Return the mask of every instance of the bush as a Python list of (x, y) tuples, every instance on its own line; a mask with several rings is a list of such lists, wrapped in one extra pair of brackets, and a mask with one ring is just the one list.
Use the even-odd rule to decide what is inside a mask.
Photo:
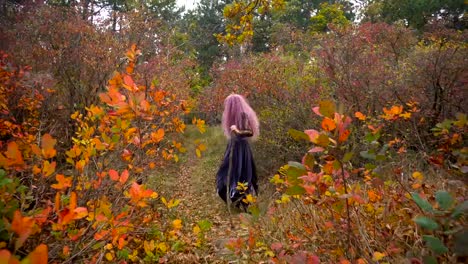
[[(293, 161), (283, 166), (271, 180), (277, 187), (279, 197), (275, 204), (266, 209), (266, 214), (263, 218), (256, 215), (244, 218), (244, 222), (249, 228), (249, 234), (232, 240), (229, 245), (230, 249), (241, 258), (243, 256), (254, 261), (268, 260), (280, 263), (301, 262), (317, 263), (321, 261), (337, 263), (370, 263), (382, 261), (397, 262), (410, 261), (414, 263), (453, 263), (466, 257), (466, 249), (462, 237), (466, 235), (466, 217), (468, 213), (465, 187), (438, 189), (440, 185), (431, 183), (441, 179), (430, 179), (419, 171), (405, 170), (396, 166), (385, 174), (378, 172), (376, 164), (381, 161), (391, 162), (391, 157), (398, 154), (391, 149), (356, 153), (348, 141), (354, 131), (352, 118), (337, 112), (333, 103), (329, 101), (323, 101), (314, 110), (322, 119), (320, 130), (309, 129), (304, 132), (295, 131), (296, 137), (309, 141), (313, 144), (300, 163)], [(362, 167), (352, 161), (357, 154), (370, 162)], [(396, 122), (400, 116), (388, 111), (380, 118), (390, 120)], [(369, 137), (367, 142), (369, 147), (375, 147), (375, 140)], [(374, 135), (379, 132), (369, 128), (368, 132)], [(356, 114), (359, 123), (364, 118), (360, 114)]]
[[(10, 129), (2, 130), (0, 162), (1, 215), (3, 219), (0, 226), (0, 257), (2, 261), (23, 258), (44, 263), (48, 261), (73, 262), (88, 259), (95, 261), (105, 259), (110, 262), (124, 260), (152, 262), (157, 261), (171, 253), (190, 247), (205, 234), (198, 229), (197, 233), (185, 232), (184, 224), (177, 216), (176, 208), (178, 202), (162, 200), (158, 203), (158, 193), (149, 189), (142, 183), (153, 169), (161, 168), (171, 160), (177, 160), (179, 153), (185, 152), (181, 142), (176, 142), (177, 134), (183, 133), (185, 125), (181, 120), (187, 110), (174, 94), (160, 89), (138, 85), (133, 81), (135, 61), (141, 52), (134, 46), (126, 53), (129, 64), (125, 72), (115, 74), (109, 82), (108, 90), (100, 94), (101, 104), (88, 106), (85, 115), (77, 112), (71, 116), (78, 129), (73, 138), (72, 147), (63, 153), (56, 151), (57, 141), (46, 131), (40, 130), (26, 120), (38, 118), (35, 113), (41, 106), (39, 99), (33, 104), (20, 104), (16, 110), (26, 110), (22, 124), (14, 118), (7, 102), (23, 87), (11, 85), (15, 72), (9, 70), (4, 62), (1, 68), (1, 88), (6, 92), (0, 105), (2, 109), (1, 124)], [(200, 131), (204, 130), (203, 121), (195, 120)], [(161, 215), (162, 210), (171, 213)]]

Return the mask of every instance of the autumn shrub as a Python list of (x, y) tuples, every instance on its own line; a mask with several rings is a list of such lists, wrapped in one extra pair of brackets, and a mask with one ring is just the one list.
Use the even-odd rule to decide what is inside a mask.
[[(313, 144), (300, 162), (292, 161), (281, 167), (278, 174), (271, 178), (271, 182), (276, 185), (278, 192), (278, 199), (266, 209), (264, 216), (257, 214), (242, 217), (248, 232), (245, 236), (234, 238), (228, 244), (228, 248), (241, 259), (256, 261), (270, 260), (276, 263), (373, 263), (377, 262), (400, 263), (455, 263), (467, 257), (464, 240), (467, 212), (466, 189), (463, 185), (452, 187), (446, 184), (448, 180), (436, 176), (429, 172), (425, 173), (410, 168), (402, 168), (397, 165), (384, 174), (378, 172), (376, 164), (383, 160), (390, 164), (392, 155), (398, 155), (397, 150), (389, 148), (376, 152), (356, 153), (349, 140), (356, 131), (364, 128), (359, 125), (365, 119), (360, 112), (356, 114), (357, 121), (344, 114), (338, 113), (332, 101), (323, 101), (313, 110), (321, 119), (320, 129), (310, 129), (303, 132), (296, 131), (294, 136)], [(371, 161), (362, 167), (352, 162), (355, 155), (361, 155)], [(458, 128), (467, 126), (466, 120), (455, 123)], [(375, 128), (368, 128), (368, 132), (372, 135), (379, 133)], [(387, 109), (380, 118), (386, 119), (390, 113)], [(368, 142), (370, 147), (376, 143), (369, 135)], [(391, 119), (397, 123), (400, 113)]]
[[(71, 117), (78, 129), (72, 140), (72, 147), (63, 154), (56, 150), (57, 140), (47, 132), (36, 128), (28, 132), (27, 127), (11, 116), (9, 106), (2, 101), (2, 126), (9, 128), (2, 136), (0, 158), (0, 182), (2, 206), (0, 210), (2, 216), (0, 254), (2, 262), (22, 258), (26, 258), (44, 263), (48, 260), (66, 263), (79, 261), (96, 262), (105, 260), (111, 262), (119, 260), (153, 262), (168, 258), (172, 252), (177, 252), (202, 241), (207, 228), (205, 224), (188, 226), (178, 218), (176, 200), (163, 198), (157, 200), (159, 194), (148, 188), (144, 183), (152, 170), (161, 169), (170, 161), (177, 160), (179, 154), (186, 151), (178, 140), (177, 134), (183, 133), (185, 128), (182, 117), (188, 110), (176, 96), (153, 85), (149, 87), (135, 83), (133, 77), (137, 75), (134, 71), (136, 61), (140, 51), (133, 45), (126, 55), (129, 63), (124, 72), (117, 72), (109, 82), (107, 91), (100, 94), (101, 103), (87, 107), (85, 113), (75, 112)], [(7, 93), (1, 99), (7, 101), (20, 87), (10, 87), (9, 83), (15, 72), (2, 65), (2, 75), (1, 89)], [(194, 119), (200, 131), (204, 131), (204, 122)], [(197, 154), (204, 150), (205, 146), (197, 145)], [(65, 156), (66, 162), (58, 157)], [(36, 118), (31, 114), (28, 118)]]
[(383, 23), (365, 23), (358, 26), (344, 29), (334, 29), (328, 35), (317, 36), (317, 47), (312, 51), (323, 71), (324, 82), (330, 83), (330, 96), (353, 111), (359, 111), (367, 115), (376, 116), (383, 107), (389, 108), (393, 105), (400, 105), (406, 107), (406, 103), (417, 102), (420, 110), (413, 122), (407, 122), (406, 126), (401, 127), (400, 131), (410, 131), (414, 136), (407, 134), (407, 142), (413, 150), (430, 152), (431, 145), (425, 143), (430, 141), (432, 136), (430, 129), (446, 118), (453, 119), (457, 112), (466, 112), (466, 91), (462, 88), (466, 82), (466, 61), (462, 58), (466, 57), (465, 32), (460, 32), (435, 25), (422, 35), (418, 35), (414, 32), (400, 26)]
[(115, 69), (120, 70), (127, 65), (127, 58), (121, 54), (133, 43), (137, 43), (145, 52), (136, 63), (138, 75), (134, 77), (137, 82), (148, 87), (153, 85), (177, 95), (179, 99), (187, 100), (192, 85), (191, 80), (194, 74), (191, 70), (194, 66), (193, 60), (181, 56), (181, 52), (170, 43), (172, 31), (161, 28), (161, 21), (157, 19), (148, 20), (142, 12), (129, 12), (121, 15), (120, 30), (116, 32), (108, 28), (109, 21), (95, 21), (84, 18), (78, 9), (49, 5), (38, 5), (38, 7), (21, 10), (19, 15), (10, 21), (10, 26), (5, 31), (5, 47), (9, 54), (14, 55), (12, 59), (19, 65), (29, 65), (33, 68), (31, 81), (46, 82), (48, 88), (56, 92), (49, 96), (47, 102), (42, 109), (41, 126), (63, 140), (59, 140), (57, 147), (61, 151), (70, 147), (71, 138), (77, 130), (76, 124), (69, 122), (70, 115), (77, 111), (85, 113), (85, 108), (100, 101), (98, 94), (106, 89), (108, 80), (113, 76)]
[(405, 86), (402, 73), (407, 66), (400, 63), (412, 49), (416, 41), (412, 33), (407, 29), (382, 23), (375, 24), (371, 23), (366, 23), (355, 27), (337, 28), (326, 35), (318, 35), (317, 48), (313, 50), (313, 54), (318, 58), (324, 73), (324, 77), (330, 81), (331, 96), (339, 102), (348, 105), (351, 110), (374, 114), (389, 103), (391, 104), (410, 99), (415, 95), (415, 91)]
[(436, 24), (425, 32), (418, 43), (408, 57), (406, 61), (412, 67), (408, 71), (404, 72), (407, 85), (419, 93), (417, 100), (420, 102), (424, 115), (427, 119), (427, 129), (432, 128), (437, 123), (447, 119), (453, 119), (458, 112), (466, 113), (468, 111), (466, 101), (467, 96), (466, 83), (468, 76), (466, 70), (468, 64), (466, 60), (468, 53), (468, 48), (466, 41), (468, 36), (466, 31), (458, 31)]

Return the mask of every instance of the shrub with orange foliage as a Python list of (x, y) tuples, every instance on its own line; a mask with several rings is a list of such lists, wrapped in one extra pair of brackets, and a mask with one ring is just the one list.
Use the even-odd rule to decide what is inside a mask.
[[(2, 63), (1, 86), (6, 92), (1, 102), (2, 109), (1, 124), (13, 126), (10, 130), (3, 131), (0, 149), (0, 200), (3, 205), (0, 209), (2, 217), (0, 239), (0, 260), (13, 262), (22, 257), (41, 263), (56, 261), (66, 263), (80, 261), (94, 263), (105, 259), (110, 262), (144, 260), (150, 262), (158, 261), (172, 250), (179, 250), (199, 238), (198, 232), (191, 237), (183, 232), (183, 223), (173, 214), (162, 217), (158, 212), (158, 208), (167, 204), (157, 202), (158, 194), (142, 183), (153, 169), (162, 167), (170, 160), (177, 161), (179, 153), (186, 151), (177, 140), (179, 134), (184, 132), (183, 116), (188, 112), (188, 107), (174, 95), (153, 85), (149, 87), (133, 82), (134, 68), (140, 52), (133, 45), (126, 55), (129, 63), (124, 72), (115, 74), (109, 82), (108, 90), (100, 94), (101, 104), (86, 106), (86, 113), (75, 112), (71, 117), (78, 127), (71, 148), (63, 153), (56, 151), (57, 140), (32, 124), (31, 129), (10, 115), (6, 103), (17, 87), (6, 86), (14, 75)], [(28, 114), (27, 118), (38, 118)], [(199, 125), (200, 132), (205, 129)]]
[[(252, 210), (253, 217), (244, 218), (250, 234), (232, 240), (227, 246), (240, 257), (247, 256), (250, 260), (259, 261), (267, 260), (277, 263), (371, 263), (383, 261), (391, 263), (402, 263), (407, 260), (416, 263), (454, 263), (466, 257), (466, 246), (463, 238), (466, 234), (466, 218), (468, 214), (465, 187), (437, 189), (441, 187), (432, 183), (423, 173), (396, 167), (386, 175), (382, 171), (382, 161), (391, 162), (392, 155), (404, 155), (388, 147), (387, 137), (377, 137), (383, 127), (412, 115), (401, 106), (395, 106), (383, 110), (383, 115), (375, 118), (356, 113), (357, 123), (378, 122), (382, 125), (377, 130), (368, 123), (368, 134), (362, 143), (370, 148), (358, 154), (370, 162), (362, 167), (355, 163), (356, 150), (349, 140), (356, 131), (351, 117), (337, 112), (333, 102), (323, 101), (313, 110), (322, 120), (322, 130), (293, 131), (296, 138), (312, 143), (311, 147), (300, 162), (290, 162), (282, 167), (270, 181), (276, 185), (279, 196), (275, 204), (268, 208), (265, 217), (261, 217)], [(459, 128), (467, 126), (466, 119), (461, 118), (455, 125)]]

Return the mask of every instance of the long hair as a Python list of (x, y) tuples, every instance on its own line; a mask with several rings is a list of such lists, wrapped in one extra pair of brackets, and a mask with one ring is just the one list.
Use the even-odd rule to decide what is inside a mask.
[(255, 112), (250, 106), (246, 100), (242, 95), (236, 94), (231, 94), (225, 99), (224, 104), (224, 110), (222, 118), (222, 126), (224, 133), (227, 138), (231, 138), (231, 131), (230, 127), (235, 124), (239, 130), (251, 130), (253, 134), (252, 139), (256, 140), (259, 135), (259, 122), (257, 116)]

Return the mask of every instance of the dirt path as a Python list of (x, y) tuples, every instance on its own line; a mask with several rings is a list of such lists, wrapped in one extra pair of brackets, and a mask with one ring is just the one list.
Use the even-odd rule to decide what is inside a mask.
[(206, 247), (196, 251), (196, 258), (198, 263), (226, 263), (230, 262), (232, 255), (230, 251), (225, 248), (225, 243), (229, 241), (229, 238), (246, 231), (240, 225), (239, 216), (239, 212), (233, 210), (231, 218), (235, 228), (231, 228), (227, 207), (217, 195), (215, 191), (215, 177), (225, 149), (225, 140), (221, 133), (215, 129), (211, 128), (206, 134), (202, 135), (201, 141), (207, 146), (208, 150), (199, 158), (192, 154), (187, 154), (185, 160), (181, 161), (176, 170), (172, 171), (166, 171), (164, 175), (159, 175), (165, 179), (161, 180), (156, 188), (160, 190), (162, 195), (168, 198), (175, 198), (181, 201), (177, 209), (178, 214), (185, 223), (196, 223), (202, 220), (206, 220), (213, 224), (211, 229), (208, 233)]

